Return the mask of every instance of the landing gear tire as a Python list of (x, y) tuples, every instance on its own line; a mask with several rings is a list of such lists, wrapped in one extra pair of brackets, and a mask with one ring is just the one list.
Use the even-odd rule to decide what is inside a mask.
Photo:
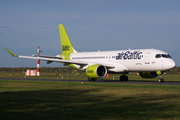
[(123, 81), (124, 80), (124, 76), (122, 76), (124, 75), (120, 76), (120, 81)]
[(159, 78), (158, 82), (161, 83), (165, 82), (164, 81), (164, 79), (163, 78)]
[(88, 81), (91, 82), (92, 80), (93, 79), (88, 77)]
[(128, 81), (128, 76), (124, 75), (121, 75), (120, 77), (120, 81)]
[(164, 81), (163, 77), (162, 79), (163, 75), (164, 72), (161, 72), (160, 77), (158, 81), (159, 83), (163, 83)]
[(128, 81), (128, 76), (125, 76), (124, 79), (124, 81)]
[(88, 81), (90, 82), (94, 81), (95, 83), (97, 80), (97, 78), (89, 78), (88, 76)]

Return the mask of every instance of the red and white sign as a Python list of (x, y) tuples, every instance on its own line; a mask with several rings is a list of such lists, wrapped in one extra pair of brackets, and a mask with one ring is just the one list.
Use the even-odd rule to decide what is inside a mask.
[(27, 70), (26, 72), (26, 76), (37, 76), (37, 70)]

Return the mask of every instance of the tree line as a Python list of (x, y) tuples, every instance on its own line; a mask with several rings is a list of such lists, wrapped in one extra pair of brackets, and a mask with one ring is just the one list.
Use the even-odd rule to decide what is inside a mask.
[[(40, 70), (40, 72), (45, 73), (82, 73), (85, 71), (79, 71), (81, 70), (74, 69), (70, 67), (41, 67)], [(0, 72), (26, 72), (26, 70), (37, 70), (37, 68), (35, 67), (24, 67), (20, 68), (0, 68)]]
[[(85, 71), (81, 71), (70, 67), (42, 67), (41, 69), (40, 67), (40, 72), (47, 73), (85, 73)], [(26, 70), (35, 70), (38, 68), (34, 67), (24, 67), (20, 68), (0, 68), (0, 72), (26, 72)], [(171, 70), (167, 71), (167, 73), (172, 74), (180, 74), (180, 67), (176, 67)]]

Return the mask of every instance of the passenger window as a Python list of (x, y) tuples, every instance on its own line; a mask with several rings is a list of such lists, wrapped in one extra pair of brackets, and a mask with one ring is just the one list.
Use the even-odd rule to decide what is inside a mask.
[(162, 55), (158, 54), (154, 57), (159, 58), (161, 58), (161, 56)]

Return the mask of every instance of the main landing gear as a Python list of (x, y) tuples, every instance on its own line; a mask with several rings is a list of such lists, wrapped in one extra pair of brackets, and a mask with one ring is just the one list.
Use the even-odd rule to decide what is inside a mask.
[(97, 78), (89, 78), (88, 76), (88, 81), (90, 81), (88, 82), (97, 81)]
[(128, 81), (128, 76), (127, 76), (124, 74), (120, 76), (120, 81)]
[(161, 83), (165, 82), (164, 81), (163, 77), (162, 79), (163, 75), (163, 71), (160, 75), (158, 82)]

